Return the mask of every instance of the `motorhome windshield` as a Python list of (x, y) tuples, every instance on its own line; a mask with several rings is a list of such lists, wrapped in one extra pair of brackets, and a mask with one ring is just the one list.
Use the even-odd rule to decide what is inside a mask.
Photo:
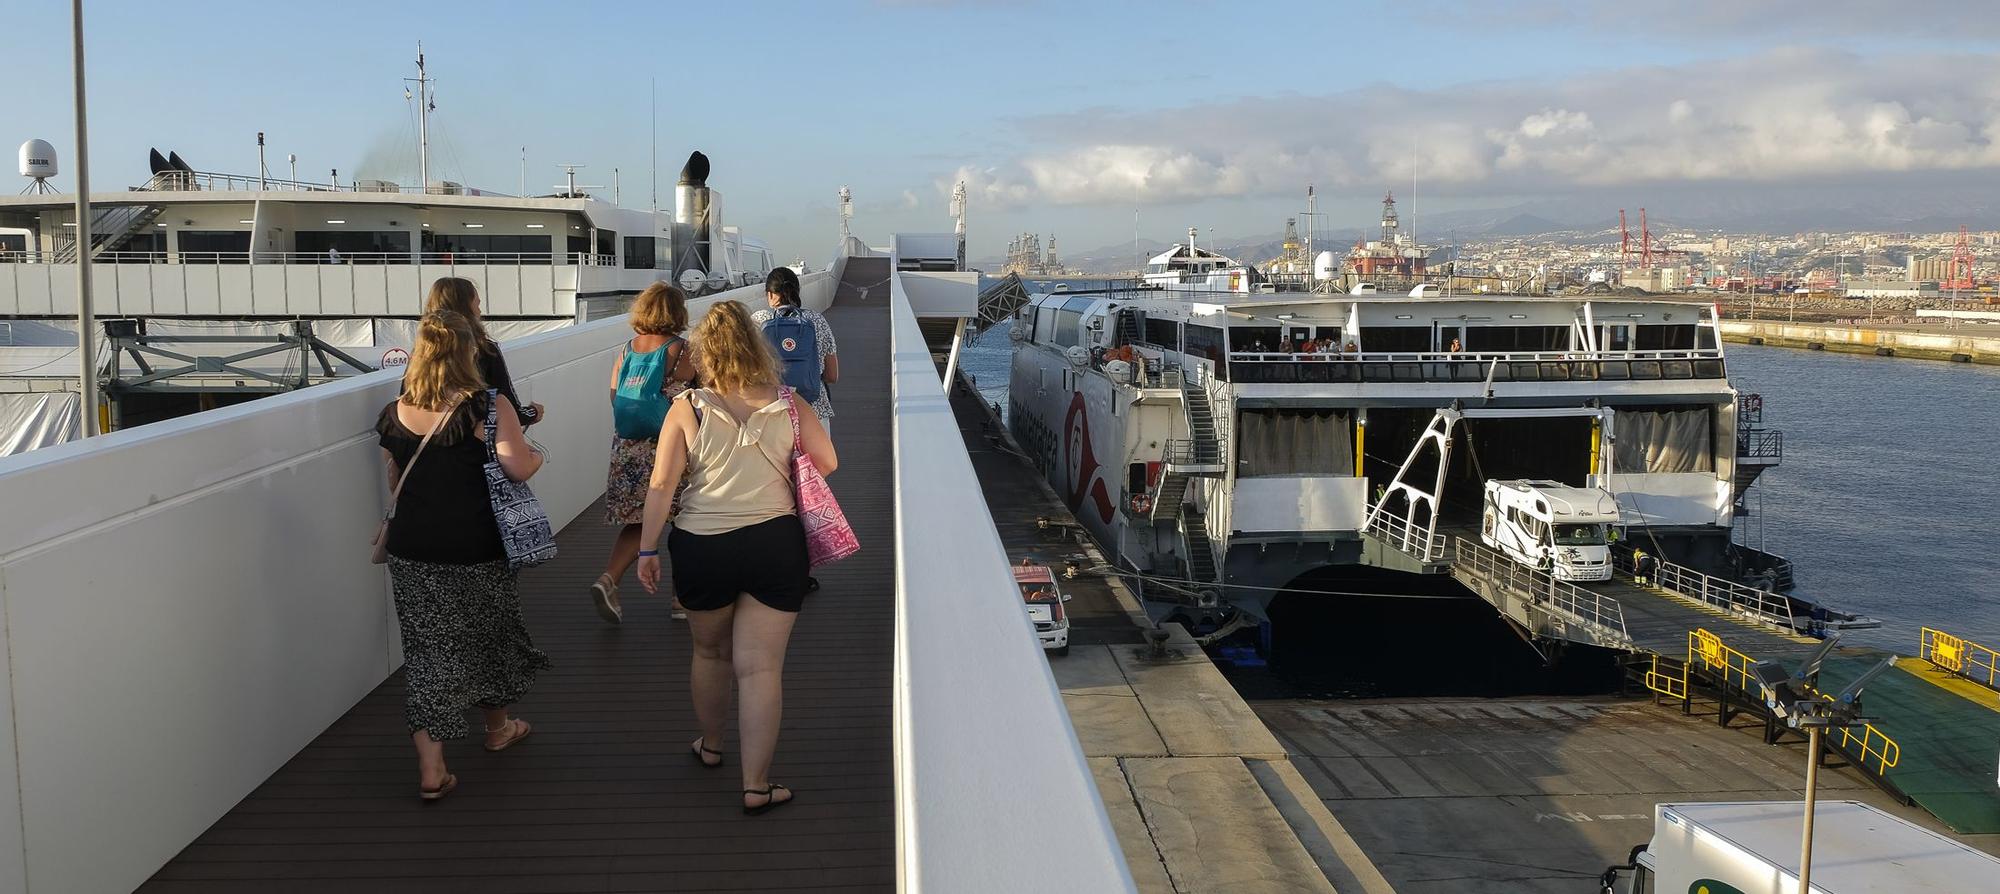
[(1582, 524), (1568, 524), (1554, 526), (1554, 541), (1556, 545), (1567, 546), (1591, 546), (1606, 545), (1605, 528), (1600, 525)]

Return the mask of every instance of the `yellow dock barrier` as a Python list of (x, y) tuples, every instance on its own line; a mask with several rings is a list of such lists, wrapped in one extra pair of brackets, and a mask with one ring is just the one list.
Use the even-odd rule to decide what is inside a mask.
[(1982, 684), (1990, 688), (2000, 689), (2000, 653), (1990, 648), (1933, 628), (1923, 627), (1920, 636), (1920, 656), (1939, 668)]

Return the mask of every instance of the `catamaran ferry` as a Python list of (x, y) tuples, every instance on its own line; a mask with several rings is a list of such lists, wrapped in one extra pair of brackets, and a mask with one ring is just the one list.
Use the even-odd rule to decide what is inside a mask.
[[(1714, 306), (1671, 299), (1607, 300), (1601, 296), (1441, 298), (1420, 286), (1411, 296), (1244, 292), (1146, 285), (1036, 296), (1014, 316), (1009, 426), (1075, 514), (1125, 571), (1145, 581), (1151, 610), (1206, 628), (1265, 619), (1273, 597), (1316, 568), (1360, 564), (1417, 573), (1442, 571), (1448, 537), (1479, 538), (1485, 482), (1510, 480), (1603, 491), (1615, 502), (1619, 524), (1564, 536), (1625, 536), (1676, 564), (1738, 579), (1757, 572), (1783, 590), (1783, 561), (1731, 540), (1740, 494), (1775, 458), (1775, 432), (1763, 432), (1729, 379)], [(1569, 541), (1549, 544), (1556, 563)], [(1534, 533), (1536, 520), (1507, 515)]]

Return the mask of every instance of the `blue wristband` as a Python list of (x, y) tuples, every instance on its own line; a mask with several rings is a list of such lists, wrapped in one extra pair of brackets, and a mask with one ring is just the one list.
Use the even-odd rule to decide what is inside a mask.
[(657, 549), (641, 549), (638, 553), (639, 557), (656, 557), (660, 554)]

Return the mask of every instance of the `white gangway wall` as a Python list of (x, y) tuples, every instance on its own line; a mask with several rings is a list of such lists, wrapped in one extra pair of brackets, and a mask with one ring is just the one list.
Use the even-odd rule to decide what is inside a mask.
[[(0, 762), (0, 892), (124, 891), (141, 883), (395, 670), (401, 656), (387, 572), (366, 559), (388, 490), (372, 425), (399, 388), (396, 372), (383, 372), (0, 459)], [(523, 400), (547, 404), (551, 419), (532, 431), (553, 458), (531, 483), (560, 527), (602, 494), (610, 410), (606, 395), (613, 357), (630, 332), (622, 317), (508, 342), (505, 354)], [(804, 301), (817, 309), (830, 302), (838, 271), (804, 277)], [(762, 302), (761, 284), (695, 301), (696, 312), (723, 298)]]
[(964, 297), (977, 298), (976, 275), (892, 274), (892, 382), (897, 564), (894, 721), (899, 877), (901, 890), (929, 894), (1005, 894), (1022, 891), (1130, 892), (1136, 889), (1049, 667), (1015, 587), (1004, 546), (988, 513), (944, 389), (919, 325), (913, 292), (929, 289), (939, 300), (954, 278)]

